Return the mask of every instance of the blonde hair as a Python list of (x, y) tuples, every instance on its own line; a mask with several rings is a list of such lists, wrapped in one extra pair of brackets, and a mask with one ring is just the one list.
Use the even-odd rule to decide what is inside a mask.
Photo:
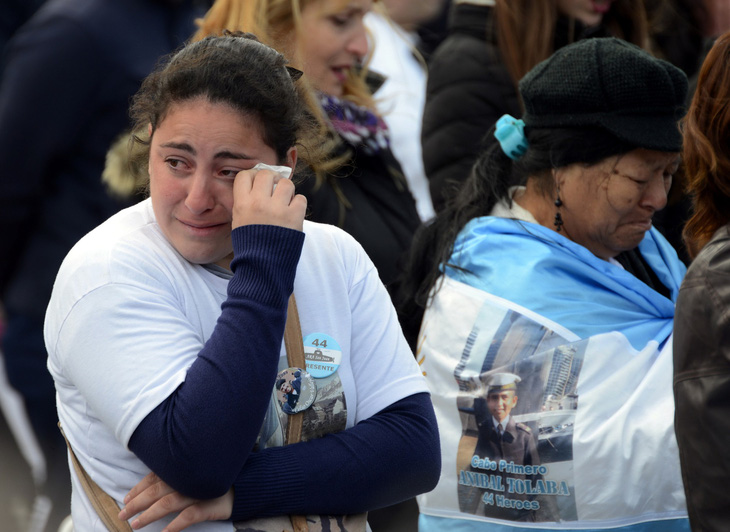
[[(216, 0), (204, 18), (196, 20), (199, 27), (192, 40), (198, 40), (211, 35), (220, 35), (224, 30), (249, 32), (257, 36), (259, 40), (287, 56), (293, 66), (302, 69), (302, 59), (298, 56), (296, 42), (305, 38), (301, 29), (301, 11), (309, 5), (324, 0)], [(343, 87), (343, 98), (374, 111), (375, 107), (373, 96), (366, 83), (367, 69), (356, 71), (350, 71)], [(343, 7), (349, 0), (337, 0)], [(322, 113), (318, 111), (315, 116)]]
[[(293, 66), (302, 70), (302, 59), (297, 52), (297, 42), (305, 38), (302, 28), (301, 11), (312, 3), (321, 2), (325, 0), (216, 0), (203, 18), (195, 20), (199, 28), (191, 40), (196, 41), (209, 36), (221, 35), (225, 31), (242, 31), (256, 35), (260, 41), (285, 55)], [(302, 99), (308, 111), (320, 125), (318, 138), (300, 139), (304, 150), (299, 152), (302, 160), (314, 170), (319, 187), (326, 178), (326, 173), (335, 171), (348, 160), (347, 154), (327, 158), (320, 155), (335, 153), (339, 142), (337, 136), (328, 134), (330, 129), (328, 120), (305, 73), (300, 81), (306, 89), (302, 91)], [(357, 71), (351, 70), (344, 84), (342, 98), (376, 112), (375, 102), (366, 82), (367, 68)], [(344, 7), (348, 0), (337, 0)], [(312, 153), (314, 157), (308, 157), (308, 152)]]

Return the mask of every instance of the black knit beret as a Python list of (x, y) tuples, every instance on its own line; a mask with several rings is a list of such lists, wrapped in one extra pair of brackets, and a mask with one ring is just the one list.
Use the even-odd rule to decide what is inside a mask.
[(538, 64), (519, 81), (519, 89), (525, 108), (523, 119), (527, 128), (577, 128), (595, 126), (605, 129), (619, 139), (637, 147), (670, 152), (679, 151), (683, 142), (677, 122), (684, 116), (688, 84), (686, 76), (682, 71), (668, 62), (656, 58), (633, 44), (614, 38), (594, 38), (583, 40), (560, 49), (547, 59)]

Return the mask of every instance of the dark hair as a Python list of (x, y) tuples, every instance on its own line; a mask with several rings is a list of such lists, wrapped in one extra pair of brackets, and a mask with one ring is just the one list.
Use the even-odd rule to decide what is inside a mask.
[(730, 144), (730, 32), (726, 32), (718, 38), (706, 58), (701, 68), (696, 89), (688, 113), (683, 122), (684, 136), (683, 153), (687, 191), (693, 196), (694, 212), (684, 228), (683, 235), (690, 257), (694, 258), (712, 237), (715, 231), (730, 221), (730, 157), (727, 152)]
[(276, 381), (276, 386), (274, 387), (278, 390), (280, 390), (281, 386), (286, 383), (287, 383), (286, 379), (282, 378), (281, 378)]
[(709, 35), (712, 22), (709, 8), (706, 1), (688, 0), (645, 0), (651, 38), (651, 49), (656, 56), (667, 60), (680, 68), (690, 77), (694, 76), (699, 70), (705, 50), (705, 36)]
[(595, 127), (544, 129), (525, 129), (529, 147), (522, 157), (514, 161), (505, 155), (494, 136), (494, 126), (483, 139), (483, 148), (467, 180), (447, 197), (445, 208), (427, 225), (421, 227), (415, 235), (396, 297), (396, 304), (401, 322), (411, 346), (415, 345), (415, 339), (424, 309), (440, 275), (442, 263), (459, 269), (458, 264), (449, 264), (457, 236), (468, 222), (477, 217), (489, 215), (494, 206), (501, 200), (510, 201), (509, 187), (525, 184), (529, 176), (535, 178), (538, 189), (548, 197), (555, 191), (552, 170), (577, 163), (589, 165), (597, 163), (609, 157), (623, 154), (633, 150), (636, 146), (620, 140), (601, 128)]
[[(215, 103), (224, 103), (259, 120), (264, 142), (275, 151), (281, 163), (289, 149), (296, 144), (306, 121), (301, 100), (284, 56), (268, 46), (261, 43), (251, 34), (236, 32), (217, 37), (211, 37), (184, 46), (177, 52), (166, 57), (152, 74), (146, 78), (133, 100), (131, 113), (136, 132), (145, 131), (149, 123), (155, 131), (172, 104), (203, 96)], [(135, 141), (148, 143), (137, 135)]]

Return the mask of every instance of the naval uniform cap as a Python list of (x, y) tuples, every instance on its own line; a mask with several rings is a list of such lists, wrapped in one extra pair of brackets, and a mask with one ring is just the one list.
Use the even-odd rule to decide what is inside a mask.
[(517, 375), (512, 373), (502, 372), (500, 373), (495, 373), (489, 376), (486, 382), (488, 389), (488, 393), (491, 393), (510, 390), (515, 391), (517, 390), (516, 384), (520, 382), (521, 378)]

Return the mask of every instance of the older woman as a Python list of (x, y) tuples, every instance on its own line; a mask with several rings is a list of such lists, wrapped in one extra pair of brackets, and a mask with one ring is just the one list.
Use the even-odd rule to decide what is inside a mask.
[(425, 307), (417, 351), (434, 398), (442, 441), (442, 476), (436, 490), (419, 497), (422, 531), (479, 530), (517, 531), (527, 521), (531, 530), (564, 528), (674, 531), (688, 529), (672, 417), (670, 337), (675, 300), (685, 269), (672, 248), (652, 226), (652, 215), (665, 205), (667, 192), (678, 164), (681, 137), (677, 124), (682, 115), (688, 80), (680, 70), (619, 39), (596, 38), (569, 45), (532, 69), (519, 83), (526, 111), (522, 120), (504, 116), (460, 195), (418, 240), (411, 271), (416, 299), (406, 311), (415, 314), (419, 304)]
[[(374, 266), (356, 242), (336, 227), (304, 221), (307, 200), (282, 176), (295, 165), (308, 122), (302, 108), (301, 72), (288, 68), (283, 55), (246, 35), (209, 38), (186, 46), (146, 79), (132, 104), (138, 130), (144, 125), (148, 132), (149, 199), (116, 215), (84, 237), (65, 258), (55, 284), (45, 323), (50, 370), (56, 383), (59, 418), (80, 466), (73, 471), (72, 514), (76, 531), (116, 530), (128, 519), (136, 529), (160, 518), (145, 529), (173, 532), (202, 519), (215, 519), (195, 526), (194, 531), (270, 530), (292, 527), (289, 515), (305, 516), (314, 530), (343, 523), (349, 530), (365, 530), (365, 511), (414, 496), (433, 487), (438, 472), (438, 439), (426, 386), (401, 332), (391, 302)], [(110, 499), (115, 529), (99, 519), (104, 513), (93, 502)], [(166, 496), (160, 505), (137, 517), (149, 495)], [(277, 382), (282, 378), (300, 395), (289, 402)], [(427, 461), (412, 452), (412, 437), (427, 451)], [(140, 482), (139, 498), (124, 495)], [(100, 490), (86, 489), (85, 477), (93, 479)], [(116, 504), (126, 503), (119, 519)]]
[(730, 31), (719, 37), (708, 54), (701, 69), (697, 87), (685, 122), (683, 155), (685, 160), (689, 191), (694, 198), (694, 213), (685, 226), (684, 236), (693, 259), (679, 292), (674, 331), (674, 390), (677, 407), (675, 421), (690, 522), (695, 530), (719, 532), (730, 528), (730, 517), (725, 488), (730, 472), (730, 460), (727, 453), (730, 374), (728, 306), (730, 302), (730, 209), (730, 158), (727, 153), (730, 136), (730, 67)]

